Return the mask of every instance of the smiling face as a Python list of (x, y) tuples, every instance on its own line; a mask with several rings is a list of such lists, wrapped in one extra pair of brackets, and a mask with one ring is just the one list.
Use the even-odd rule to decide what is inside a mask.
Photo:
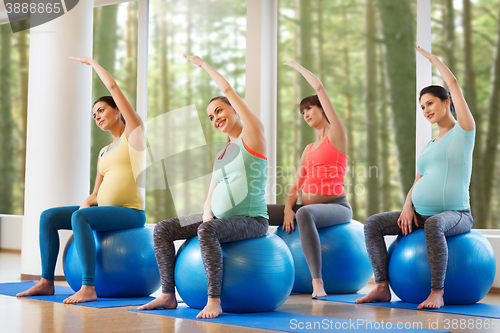
[(214, 99), (207, 107), (207, 111), (208, 117), (216, 129), (224, 133), (228, 133), (235, 122), (234, 117), (237, 117), (236, 113), (232, 107), (220, 99)]
[(443, 101), (439, 98), (429, 93), (425, 93), (427, 94), (422, 95), (420, 99), (421, 106), (423, 113), (424, 117), (431, 123), (439, 123), (447, 114), (450, 103), (449, 98)]
[(93, 116), (98, 127), (105, 131), (109, 130), (113, 126), (115, 125), (117, 121), (120, 121), (120, 113), (118, 108), (114, 108), (107, 103), (102, 101), (99, 101), (94, 105), (93, 110)]

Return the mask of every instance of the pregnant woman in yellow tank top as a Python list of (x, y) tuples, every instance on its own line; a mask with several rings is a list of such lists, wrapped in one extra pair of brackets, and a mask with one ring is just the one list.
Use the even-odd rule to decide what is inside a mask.
[(63, 229), (73, 230), (74, 239), (77, 251), (82, 263), (83, 272), (81, 289), (75, 294), (65, 299), (63, 303), (79, 303), (97, 300), (94, 284), (96, 261), (96, 250), (92, 230), (103, 231), (140, 227), (145, 224), (144, 201), (143, 192), (136, 182), (134, 171), (140, 170), (140, 151), (146, 147), (143, 138), (143, 123), (110, 74), (91, 58), (70, 58), (74, 60), (92, 66), (112, 95), (98, 98), (93, 107), (93, 116), (98, 127), (111, 133), (114, 142), (100, 150), (97, 174), (93, 193), (79, 206), (58, 207), (45, 210), (40, 216), (40, 247), (42, 267), (41, 281), (31, 288), (16, 296), (49, 295), (54, 294), (54, 273), (59, 247), (58, 230)]

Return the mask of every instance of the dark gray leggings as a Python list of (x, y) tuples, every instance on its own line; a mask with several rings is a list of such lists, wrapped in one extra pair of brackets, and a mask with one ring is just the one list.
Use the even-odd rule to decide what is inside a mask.
[[(321, 258), (321, 245), (317, 229), (345, 223), (349, 222), (352, 217), (352, 211), (346, 197), (342, 197), (320, 204), (300, 205), (296, 205), (292, 208), (296, 214), (296, 220), (298, 225), (302, 248), (307, 263), (311, 273), (312, 278), (321, 278), (322, 263)], [(269, 224), (280, 226), (283, 224), (284, 214), (284, 205), (268, 205)]]
[(208, 281), (208, 296), (212, 298), (220, 298), (223, 272), (222, 270), (223, 262), (221, 243), (232, 242), (247, 239), (255, 238), (264, 236), (268, 229), (268, 220), (263, 217), (258, 217), (236, 216), (211, 220), (203, 223), (202, 220), (202, 214), (194, 214), (183, 218), (195, 222), (185, 226), (181, 225), (177, 217), (159, 222), (155, 227), (154, 232), (154, 243), (155, 253), (161, 276), (162, 293), (175, 293), (175, 287), (174, 275), (175, 265), (175, 253), (174, 240), (191, 238), (198, 234), (202, 257)]
[[(461, 211), (447, 211), (431, 216), (424, 216), (415, 212), (419, 226), (418, 228), (413, 222), (412, 230), (424, 228), (427, 246), (427, 255), (429, 264), (431, 271), (431, 290), (443, 290), (448, 258), (448, 249), (446, 241), (446, 237), (453, 236), (465, 233), (471, 230), (473, 223), (473, 219), (469, 209)], [(372, 216), (367, 219), (364, 226), (365, 240), (368, 252), (373, 268), (376, 283), (385, 282), (389, 281), (388, 274), (387, 252), (383, 235), (399, 235), (403, 233), (396, 223), (402, 211), (396, 211), (377, 214)]]

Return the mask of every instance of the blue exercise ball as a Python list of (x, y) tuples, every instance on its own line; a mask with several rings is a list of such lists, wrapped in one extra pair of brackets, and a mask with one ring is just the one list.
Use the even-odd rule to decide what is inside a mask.
[[(272, 311), (281, 306), (289, 296), (293, 286), (294, 268), (292, 256), (286, 244), (277, 236), (268, 233), (263, 237), (221, 244), (223, 255), (223, 279), (221, 297), (221, 306), (224, 312), (236, 312), (243, 313)], [(207, 278), (202, 260), (198, 236), (187, 240), (178, 251), (175, 269), (175, 281), (178, 293), (184, 302), (192, 308), (203, 309), (207, 302)]]
[[(372, 267), (366, 249), (364, 236), (363, 225), (354, 219), (347, 223), (318, 229), (321, 246), (322, 260), (322, 277), (324, 284), (325, 291), (329, 294), (340, 294), (355, 293), (364, 287), (369, 281), (373, 273)], [(303, 253), (298, 228), (295, 223), (295, 230), (290, 233), (282, 230), (282, 227), (278, 227), (275, 232), (279, 237), (283, 239), (290, 249), (295, 263), (295, 281), (292, 292), (301, 293), (312, 293), (312, 277)]]
[[(444, 304), (472, 304), (481, 300), (489, 291), (494, 281), (496, 269), (496, 262), (494, 252), (488, 240), (480, 232), (472, 231), (467, 233), (447, 238), (448, 252), (448, 261), (444, 289)], [(423, 302), (429, 295), (431, 291), (431, 273), (427, 258), (427, 250), (424, 229), (414, 230), (409, 236), (398, 236), (389, 261), (389, 279), (390, 285), (395, 294), (404, 301), (417, 304)]]
[[(160, 276), (154, 252), (153, 233), (154, 227), (150, 226), (145, 227), (99, 232), (93, 231), (96, 245), (96, 257), (95, 288), (98, 297), (136, 297), (147, 296), (159, 289), (160, 285)], [(77, 291), (81, 288), (82, 280), (82, 267), (72, 236), (66, 245), (63, 258), (64, 272), (67, 282), (73, 290)]]

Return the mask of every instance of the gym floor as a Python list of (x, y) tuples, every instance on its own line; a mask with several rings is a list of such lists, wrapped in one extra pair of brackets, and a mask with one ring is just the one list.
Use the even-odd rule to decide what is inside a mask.
[[(136, 307), (125, 307), (100, 309), (27, 299), (20, 299), (13, 297), (0, 295), (0, 331), (12, 333), (23, 332), (29, 333), (40, 332), (159, 332), (193, 333), (204, 332), (230, 333), (276, 332), (243, 327), (210, 323), (210, 321), (198, 321), (172, 318), (132, 312), (125, 310)], [(494, 319), (420, 311), (379, 307), (313, 300), (307, 295), (292, 295), (278, 310), (288, 312), (375, 322), (381, 322), (402, 323), (409, 326), (428, 328), (430, 323), (434, 329), (449, 329), (453, 332), (488, 332), (493, 333), (500, 332), (500, 319)], [(13, 282), (20, 281), (20, 262), (21, 257), (19, 253), (0, 252), (0, 282)], [(485, 303), (500, 305), (500, 294), (490, 293), (481, 301)], [(366, 293), (375, 286), (370, 283), (359, 293)], [(458, 325), (457, 329), (452, 328), (453, 324)], [(491, 327), (485, 330), (486, 325)]]

